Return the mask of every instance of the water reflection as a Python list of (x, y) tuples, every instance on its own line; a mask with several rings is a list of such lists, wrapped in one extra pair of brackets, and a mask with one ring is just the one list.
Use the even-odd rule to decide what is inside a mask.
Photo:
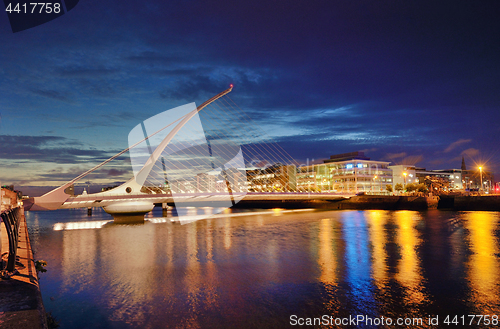
[(386, 223), (386, 211), (376, 210), (366, 212), (367, 221), (369, 222), (369, 227), (370, 239), (372, 247), (372, 276), (378, 289), (382, 290), (386, 287), (387, 281), (387, 259), (386, 244), (387, 240), (386, 231), (384, 227)]
[(225, 218), (224, 221), (224, 225), (223, 229), (224, 233), (224, 246), (227, 250), (228, 249), (231, 247), (231, 233), (230, 218)]
[(346, 280), (350, 287), (350, 292), (353, 296), (353, 302), (355, 314), (369, 314), (373, 312), (374, 303), (374, 299), (372, 295), (374, 289), (371, 278), (371, 268), (368, 230), (366, 220), (363, 212), (357, 211), (353, 211), (343, 213), (342, 220), (342, 226), (343, 238), (345, 242), (345, 252)]
[(469, 258), (468, 265), (468, 277), (472, 298), (478, 309), (478, 314), (498, 314), (500, 310), (498, 305), (500, 293), (498, 285), (500, 280), (498, 252), (498, 242), (495, 234), (498, 224), (498, 217), (496, 213), (488, 212), (470, 212), (463, 215), (465, 218), (465, 226), (470, 233), (468, 237), (470, 249), (472, 253)]
[(190, 225), (186, 226), (186, 254), (187, 262), (185, 270), (184, 280), (183, 284), (187, 294), (187, 306), (190, 311), (191, 315), (185, 318), (183, 325), (185, 327), (195, 327), (197, 323), (197, 316), (200, 300), (200, 291), (203, 286), (203, 281), (200, 275), (200, 264), (198, 256), (197, 231), (197, 225), (199, 224), (193, 223), (196, 225)]
[[(87, 220), (86, 212), (67, 211), (48, 213), (27, 213), (37, 258), (48, 260), (49, 272), (42, 274), (41, 284), (45, 307), (61, 320), (61, 328), (116, 327), (171, 327), (274, 328), (289, 327), (289, 315), (318, 316), (325, 314), (344, 316), (360, 314), (371, 316), (425, 316), (445, 310), (449, 313), (460, 310), (461, 314), (499, 313), (500, 275), (498, 236), (499, 226), (498, 213), (467, 213), (439, 212), (439, 215), (412, 211), (364, 211), (290, 212), (259, 211), (252, 214), (225, 214), (184, 225), (167, 221), (153, 221), (161, 215), (161, 210), (149, 217), (143, 225), (117, 225), (109, 223), (98, 229), (87, 229), (110, 218), (96, 210), (91, 222)], [(456, 217), (460, 217), (465, 229), (447, 230), (445, 223)], [(67, 226), (86, 228), (68, 230)]]
[(93, 283), (93, 277), (86, 274), (89, 273), (95, 273), (97, 268), (95, 263), (96, 261), (95, 255), (98, 247), (97, 242), (97, 237), (95, 231), (86, 231), (86, 234), (78, 234), (73, 232), (69, 232), (63, 236), (62, 247), (62, 275), (63, 281), (62, 288), (63, 292), (66, 291), (72, 290), (76, 293), (83, 291), (84, 287)]
[(424, 279), (421, 274), (420, 259), (417, 254), (417, 249), (422, 242), (418, 232), (415, 227), (422, 218), (419, 213), (411, 211), (399, 211), (395, 213), (397, 228), (397, 242), (400, 248), (401, 259), (399, 260), (395, 277), (401, 286), (405, 288), (405, 299), (407, 304), (420, 304), (426, 300), (426, 296), (424, 292)]
[(207, 263), (209, 264), (213, 264), (213, 234), (212, 236), (213, 230), (213, 222), (212, 220), (208, 220), (206, 221), (205, 230), (206, 243)]
[(78, 230), (95, 229), (99, 229), (103, 227), (105, 225), (113, 221), (109, 220), (105, 220), (103, 221), (84, 221), (78, 222), (58, 223), (54, 224), (53, 228), (55, 231), (66, 230)]
[(154, 234), (154, 225), (141, 225), (143, 233), (139, 238), (136, 233), (135, 226), (115, 225), (105, 229), (97, 231), (99, 235), (99, 253), (92, 256), (102, 261), (98, 273), (107, 278), (103, 281), (110, 286), (106, 290), (107, 308), (113, 310), (110, 319), (114, 321), (122, 321), (130, 324), (146, 321), (144, 312), (137, 312), (133, 309), (139, 305), (143, 308), (151, 305), (150, 299), (156, 289), (153, 273), (146, 269), (154, 268), (155, 242), (152, 238)]
[(206, 292), (205, 297), (206, 303), (212, 308), (217, 308), (219, 297), (218, 299), (217, 282), (217, 267), (214, 260), (213, 253), (213, 220), (209, 220), (204, 223), (202, 222), (203, 226), (205, 226), (206, 252), (206, 259), (204, 271), (203, 276), (205, 276), (206, 282), (205, 280), (204, 288)]
[(332, 219), (328, 218), (324, 218), (320, 220), (319, 243), (319, 258), (318, 262), (321, 270), (321, 275), (319, 279), (322, 282), (327, 285), (333, 285), (337, 283), (336, 268), (337, 268), (336, 259), (334, 248), (334, 242), (333, 237), (334, 231), (332, 227)]

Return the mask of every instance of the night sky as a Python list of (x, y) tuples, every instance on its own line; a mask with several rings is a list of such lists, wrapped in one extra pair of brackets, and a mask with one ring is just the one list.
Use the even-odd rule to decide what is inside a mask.
[[(79, 4), (65, 15), (43, 25), (13, 34), (6, 14), (0, 14), (0, 183), (21, 186), (59, 185), (127, 147), (127, 134), (138, 123), (162, 111), (194, 101), (198, 104), (235, 83), (230, 97), (275, 141), (300, 163), (328, 158), (332, 154), (363, 150), (371, 159), (413, 164), (430, 169), (460, 168), (462, 155), (470, 169), (480, 164), (500, 176), (500, 1), (130, 1), (102, 1), (80, 0)], [(117, 169), (108, 169), (110, 180), (122, 180), (130, 173)]]

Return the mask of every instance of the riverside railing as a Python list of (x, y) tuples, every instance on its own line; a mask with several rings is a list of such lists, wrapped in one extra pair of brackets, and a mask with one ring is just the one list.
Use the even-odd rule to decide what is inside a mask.
[(9, 252), (7, 263), (5, 267), (0, 269), (2, 273), (2, 277), (9, 277), (15, 270), (16, 261), (17, 257), (17, 253), (19, 238), (19, 230), (22, 214), (20, 206), (9, 210), (2, 211), (1, 216), (2, 221), (5, 226), (8, 238), (9, 244)]

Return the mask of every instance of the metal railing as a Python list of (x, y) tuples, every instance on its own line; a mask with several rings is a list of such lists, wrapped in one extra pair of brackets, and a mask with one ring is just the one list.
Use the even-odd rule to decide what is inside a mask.
[(0, 268), (2, 273), (2, 277), (6, 277), (10, 276), (9, 273), (13, 273), (15, 270), (16, 261), (17, 257), (17, 253), (19, 238), (19, 232), (20, 222), (22, 215), (20, 207), (16, 207), (2, 212), (1, 215), (1, 219), (5, 226), (8, 238), (9, 244), (8, 259), (5, 268)]

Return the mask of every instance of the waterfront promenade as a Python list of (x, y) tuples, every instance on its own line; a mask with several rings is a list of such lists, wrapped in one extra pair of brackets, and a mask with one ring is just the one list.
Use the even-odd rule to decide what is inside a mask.
[[(17, 272), (8, 279), (0, 278), (0, 328), (5, 329), (34, 328), (32, 329), (47, 328), (46, 317), (39, 286), (39, 283), (35, 267), (32, 250), (25, 218), (24, 213), (23, 214), (20, 223), (18, 249), (17, 254), (18, 258), (15, 268)], [(8, 255), (9, 243), (4, 222), (1, 225), (1, 246), (2, 258), (5, 262)]]

